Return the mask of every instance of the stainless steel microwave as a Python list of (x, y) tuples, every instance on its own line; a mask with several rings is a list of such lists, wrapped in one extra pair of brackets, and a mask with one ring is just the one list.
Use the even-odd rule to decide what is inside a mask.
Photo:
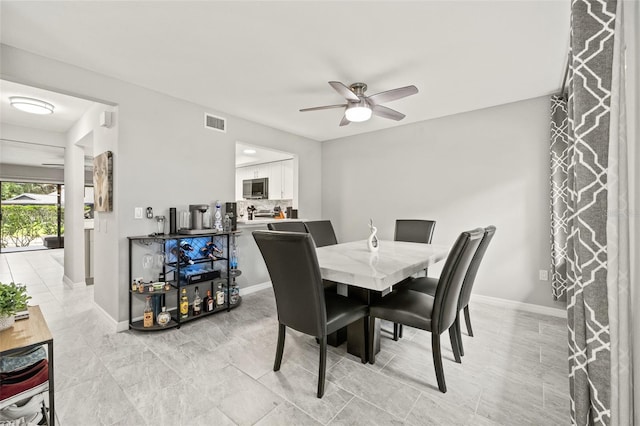
[(243, 180), (243, 199), (268, 199), (268, 178), (259, 178), (253, 179)]

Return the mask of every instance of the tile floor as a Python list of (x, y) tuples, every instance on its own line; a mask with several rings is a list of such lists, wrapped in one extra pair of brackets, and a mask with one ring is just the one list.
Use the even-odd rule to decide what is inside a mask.
[(569, 425), (566, 335), (566, 320), (472, 302), (471, 308), (475, 337), (468, 337), (463, 329), (465, 354), (462, 364), (455, 364), (446, 334), (443, 340), (444, 369), (449, 391), (445, 394), (438, 392), (431, 355), (429, 333), (405, 327), (405, 338), (395, 343), (384, 332), (376, 365), (362, 364), (342, 347), (330, 348), (325, 397), (316, 399), (318, 354), (315, 339), (293, 332), (288, 332), (281, 372), (272, 372), (277, 332), (275, 304), (271, 289), (246, 295), (240, 308), (188, 323), (181, 328), (154, 333), (127, 332), (115, 333), (111, 324), (93, 304), (93, 288), (69, 289), (62, 284), (62, 249), (0, 255), (0, 282), (14, 281), (26, 284), (34, 305), (39, 303), (54, 335), (56, 396), (56, 413), (60, 425), (321, 425)]

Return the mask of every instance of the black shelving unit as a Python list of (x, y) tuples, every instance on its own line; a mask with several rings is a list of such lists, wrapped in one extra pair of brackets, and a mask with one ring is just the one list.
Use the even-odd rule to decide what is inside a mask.
[[(232, 241), (241, 231), (215, 232), (192, 235), (185, 234), (136, 236), (128, 237), (129, 243), (129, 329), (144, 331), (156, 331), (179, 327), (184, 323), (238, 307), (241, 303), (241, 296), (235, 295), (236, 302), (231, 304), (232, 287), (236, 289), (235, 278), (241, 274), (240, 270), (231, 268)], [(154, 245), (159, 246), (165, 257), (157, 281), (168, 282), (171, 286), (170, 290), (133, 291), (131, 284), (136, 277), (134, 269), (134, 261), (143, 259), (134, 253), (134, 247), (140, 246), (141, 255), (144, 247), (150, 247)], [(192, 315), (193, 296), (189, 298), (190, 306), (188, 318), (180, 318), (179, 309), (182, 289), (187, 288), (189, 292), (196, 287), (201, 288), (200, 297), (204, 301), (208, 289), (215, 298), (217, 285), (222, 284), (225, 295), (225, 304), (215, 306), (214, 311), (206, 312), (202, 311), (199, 315)], [(138, 297), (142, 300), (151, 295), (156, 305), (166, 306), (171, 315), (171, 321), (165, 326), (158, 325), (154, 314), (154, 326), (144, 328), (142, 320), (134, 320), (134, 299)], [(191, 259), (189, 263), (180, 260), (180, 253), (183, 242), (192, 248), (183, 252)], [(204, 248), (209, 244), (214, 244), (220, 251), (210, 258)], [(167, 307), (173, 297), (176, 307)], [(156, 315), (160, 309), (155, 308)]]

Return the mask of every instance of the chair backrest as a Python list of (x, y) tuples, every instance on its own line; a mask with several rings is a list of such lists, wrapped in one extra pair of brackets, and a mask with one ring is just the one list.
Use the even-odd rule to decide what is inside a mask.
[(278, 222), (272, 222), (267, 224), (268, 229), (272, 231), (298, 232), (303, 233), (307, 233), (307, 230), (303, 222), (288, 222), (280, 221)]
[(474, 230), (461, 233), (454, 244), (443, 267), (436, 290), (432, 318), (432, 331), (440, 334), (447, 330), (454, 322), (458, 311), (458, 301), (463, 281), (473, 256), (477, 249), (484, 234), (484, 228), (479, 228)]
[(312, 221), (304, 222), (307, 230), (312, 236), (315, 243), (316, 247), (321, 247), (338, 244), (338, 242), (332, 225), (330, 220), (321, 220), (317, 221)]
[(458, 309), (461, 310), (469, 304), (471, 294), (476, 275), (487, 248), (495, 233), (496, 227), (492, 225), (484, 228), (484, 235), (472, 259), (466, 275), (463, 282), (458, 305)]
[(323, 285), (315, 247), (311, 236), (307, 233), (270, 231), (253, 231), (253, 236), (260, 250), (268, 270), (271, 279), (276, 301), (278, 317), (280, 323), (306, 334), (320, 337), (326, 334), (326, 310)]
[(424, 243), (430, 244), (431, 242), (436, 222), (431, 220), (422, 220), (400, 219), (395, 221), (395, 229), (394, 240), (397, 241)]

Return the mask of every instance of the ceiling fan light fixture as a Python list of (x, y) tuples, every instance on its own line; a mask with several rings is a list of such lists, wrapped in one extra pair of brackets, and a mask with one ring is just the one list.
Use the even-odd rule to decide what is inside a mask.
[(372, 115), (372, 110), (366, 102), (362, 102), (362, 103), (347, 107), (345, 114), (346, 119), (352, 122), (362, 122), (366, 121), (370, 119)]
[(24, 97), (10, 97), (10, 104), (15, 108), (25, 112), (41, 115), (52, 114), (55, 108), (52, 104), (36, 99)]

